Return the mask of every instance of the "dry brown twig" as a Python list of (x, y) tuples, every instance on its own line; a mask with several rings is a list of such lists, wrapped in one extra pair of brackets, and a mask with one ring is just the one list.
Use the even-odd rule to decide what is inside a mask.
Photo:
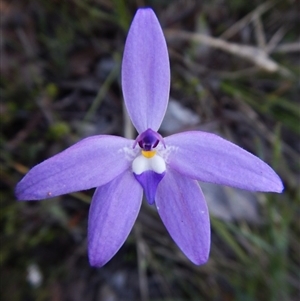
[[(257, 67), (270, 73), (280, 72), (284, 75), (290, 75), (289, 71), (282, 67), (269, 56), (270, 53), (275, 52), (295, 52), (300, 51), (300, 43), (293, 43), (285, 45), (278, 45), (287, 31), (282, 27), (275, 33), (268, 43), (266, 41), (263, 25), (261, 21), (261, 15), (273, 7), (277, 2), (270, 1), (262, 4), (227, 30), (218, 38), (211, 37), (203, 34), (189, 32), (177, 30), (166, 30), (165, 33), (167, 39), (179, 39), (187, 41), (193, 41), (204, 44), (213, 48), (218, 49), (236, 56), (249, 61)], [(251, 22), (253, 22), (258, 46), (243, 45), (226, 41), (223, 39), (228, 39), (248, 25)]]
[(253, 46), (243, 45), (227, 42), (218, 38), (213, 38), (202, 34), (192, 33), (184, 31), (174, 30), (166, 30), (165, 33), (167, 39), (180, 39), (188, 41), (194, 41), (205, 44), (213, 48), (219, 49), (229, 53), (247, 60), (251, 62), (262, 69), (269, 72), (277, 72), (280, 68), (278, 64), (268, 56), (268, 54), (263, 50)]
[(221, 35), (220, 34), (220, 38), (225, 40), (230, 38), (236, 34), (241, 31), (241, 29), (248, 25), (250, 23), (255, 19), (256, 19), (266, 12), (276, 4), (276, 2), (272, 1), (268, 1), (260, 5), (254, 10), (248, 14), (229, 28)]
[(255, 36), (256, 36), (257, 43), (260, 49), (266, 50), (266, 46), (267, 46), (265, 34), (263, 29), (263, 25), (261, 20), (260, 15), (256, 14), (253, 20), (255, 32)]
[(278, 29), (269, 41), (267, 46), (265, 50), (266, 50), (266, 52), (270, 54), (277, 46), (284, 36), (286, 32), (286, 30), (283, 26)]
[(300, 52), (300, 41), (298, 42), (290, 43), (279, 45), (271, 52), (276, 53), (281, 53), (296, 52)]

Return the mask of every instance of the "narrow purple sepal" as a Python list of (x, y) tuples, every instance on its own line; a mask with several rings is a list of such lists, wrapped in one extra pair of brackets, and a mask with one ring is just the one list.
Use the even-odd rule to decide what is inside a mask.
[(168, 52), (166, 42), (159, 22), (152, 9), (148, 8), (138, 10), (132, 22), (127, 38), (124, 51), (122, 66), (122, 87), (125, 103), (130, 117), (139, 134), (149, 128), (157, 131), (160, 126), (166, 110), (169, 97), (170, 81), (170, 70)]
[(93, 266), (100, 267), (107, 263), (116, 253), (124, 243), (130, 232), (139, 212), (142, 200), (142, 188), (136, 180), (130, 171), (126, 171), (115, 179), (107, 184), (102, 186), (97, 189), (93, 197), (89, 212), (88, 229), (88, 251), (90, 264)]
[(150, 171), (146, 171), (139, 175), (135, 174), (134, 175), (134, 176), (139, 183), (140, 183), (144, 190), (146, 197), (147, 200), (150, 205), (154, 204), (155, 201), (155, 197), (158, 185), (165, 175), (165, 171), (161, 174), (157, 173), (153, 171), (149, 170)]
[(172, 150), (167, 158), (167, 162), (172, 168), (189, 177), (197, 180), (235, 187), (252, 191), (277, 192), (282, 192), (283, 188), (282, 181), (272, 168), (255, 156), (234, 144), (216, 135), (210, 133), (196, 132), (185, 132), (177, 134), (164, 138), (166, 145)]
[(130, 167), (131, 162), (125, 158), (127, 154), (121, 153), (125, 147), (132, 148), (133, 141), (121, 137), (100, 135), (87, 138), (79, 142), (58, 154), (33, 167), (17, 185), (15, 192), (18, 200), (37, 200), (49, 198), (68, 193), (93, 188), (107, 183)]
[(164, 178), (158, 187), (156, 195), (156, 204), (158, 212), (163, 222), (171, 236), (176, 243), (186, 256), (194, 263), (198, 265), (205, 263), (208, 259), (210, 248), (210, 225), (208, 209), (202, 192), (197, 182), (179, 174), (175, 171), (168, 169)]

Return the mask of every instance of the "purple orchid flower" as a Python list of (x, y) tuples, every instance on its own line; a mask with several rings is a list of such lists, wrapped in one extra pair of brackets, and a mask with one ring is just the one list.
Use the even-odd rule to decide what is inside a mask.
[(139, 212), (144, 191), (149, 204), (155, 204), (159, 215), (171, 236), (186, 256), (195, 264), (204, 264), (208, 259), (210, 244), (210, 228), (209, 215), (205, 199), (197, 181), (209, 182), (253, 191), (282, 192), (283, 188), (281, 180), (271, 167), (247, 151), (213, 134), (196, 131), (184, 132), (163, 138), (157, 133), (165, 113), (169, 97), (170, 79), (170, 70), (168, 53), (165, 39), (159, 23), (153, 11), (147, 8), (138, 10), (130, 28), (125, 47), (122, 68), (122, 85), (125, 103), (131, 119), (139, 134), (135, 141), (119, 137), (106, 135), (92, 136), (81, 141), (62, 152), (32, 168), (16, 187), (16, 195), (19, 200), (37, 200), (49, 198), (68, 193), (97, 187), (90, 207), (88, 225), (88, 246), (90, 265), (100, 267), (107, 263), (124, 243), (131, 230)]

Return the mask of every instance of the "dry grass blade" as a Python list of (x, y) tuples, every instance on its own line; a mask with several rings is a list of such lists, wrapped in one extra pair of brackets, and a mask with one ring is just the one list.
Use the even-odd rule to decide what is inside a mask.
[(247, 60), (264, 70), (273, 73), (279, 71), (280, 68), (278, 64), (269, 57), (266, 52), (256, 47), (227, 42), (218, 38), (213, 38), (202, 34), (192, 33), (184, 31), (174, 30), (168, 30), (164, 32), (168, 40), (169, 39), (179, 39), (187, 41), (192, 41), (202, 43), (206, 45), (226, 52)]
[(237, 33), (254, 19), (256, 19), (271, 8), (277, 3), (272, 1), (267, 1), (259, 6), (253, 11), (248, 14), (224, 32), (220, 37), (222, 39), (228, 39), (230, 38)]
[(137, 257), (138, 268), (139, 278), (139, 286), (141, 298), (141, 301), (149, 301), (149, 291), (148, 287), (147, 270), (147, 264), (146, 251), (147, 247), (141, 233), (141, 225), (137, 222), (134, 226), (134, 233), (136, 241)]
[(289, 43), (280, 45), (273, 50), (274, 53), (283, 53), (296, 52), (300, 52), (300, 42), (296, 42), (294, 43)]
[(266, 51), (269, 53), (273, 52), (273, 51), (281, 40), (282, 40), (286, 32), (286, 30), (283, 26), (278, 29), (269, 41), (267, 47), (266, 46)]
[(263, 25), (261, 20), (260, 15), (256, 14), (253, 16), (255, 16), (253, 21), (254, 23), (255, 32), (257, 43), (259, 47), (260, 48), (265, 50), (266, 46), (266, 39), (265, 34), (263, 29)]

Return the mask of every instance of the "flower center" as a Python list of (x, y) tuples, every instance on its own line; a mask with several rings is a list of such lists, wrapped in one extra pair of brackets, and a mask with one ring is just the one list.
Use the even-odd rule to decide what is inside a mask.
[(149, 151), (142, 150), (141, 152), (144, 157), (147, 158), (153, 158), (151, 157), (155, 156), (156, 152), (155, 150)]
[(161, 135), (149, 128), (138, 136), (135, 141), (133, 148), (135, 148), (135, 147), (138, 143), (140, 147), (145, 153), (142, 154), (147, 158), (150, 158), (154, 156), (156, 154), (151, 152), (153, 152), (153, 148), (156, 148), (160, 141), (161, 142), (162, 142), (164, 146), (163, 137), (162, 139)]
[(135, 178), (141, 185), (144, 189), (147, 200), (149, 204), (153, 204), (155, 201), (155, 196), (157, 188), (160, 182), (163, 178), (166, 172), (166, 164), (164, 159), (157, 152), (156, 148), (160, 141), (165, 146), (163, 139), (161, 135), (149, 128), (138, 136), (135, 141), (133, 148), (138, 144), (141, 150), (141, 154), (134, 159), (132, 163), (132, 171)]

